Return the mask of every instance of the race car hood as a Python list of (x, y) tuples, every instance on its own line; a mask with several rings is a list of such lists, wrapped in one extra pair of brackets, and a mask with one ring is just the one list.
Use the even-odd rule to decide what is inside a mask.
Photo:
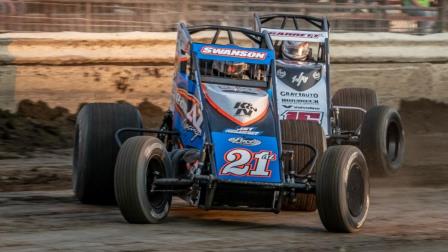
[(322, 76), (322, 67), (320, 64), (291, 62), (279, 60), (277, 62), (276, 75), (278, 79), (290, 87), (299, 92), (307, 90), (311, 88), (317, 84), (321, 80)]
[(269, 98), (267, 92), (261, 89), (256, 88), (240, 87), (216, 84), (204, 83), (203, 88), (204, 93), (207, 100), (213, 108), (217, 110), (221, 115), (240, 126), (248, 126), (262, 119), (267, 113), (269, 105)]

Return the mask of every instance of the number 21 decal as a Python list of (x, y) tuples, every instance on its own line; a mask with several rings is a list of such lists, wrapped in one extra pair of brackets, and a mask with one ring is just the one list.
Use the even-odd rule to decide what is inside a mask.
[(225, 153), (224, 158), (226, 162), (220, 170), (220, 175), (252, 176), (257, 177), (268, 177), (271, 175), (271, 171), (268, 169), (270, 161), (276, 159), (276, 155), (269, 151), (264, 151), (264, 150), (255, 153), (243, 148), (238, 148), (229, 150)]

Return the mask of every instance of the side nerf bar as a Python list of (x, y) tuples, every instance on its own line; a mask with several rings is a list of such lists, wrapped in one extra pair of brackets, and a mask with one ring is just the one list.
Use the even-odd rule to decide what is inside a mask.
[(122, 144), (122, 142), (119, 135), (123, 133), (124, 132), (132, 132), (149, 133), (165, 135), (178, 135), (180, 134), (176, 131), (167, 131), (155, 129), (151, 129), (133, 128), (120, 128), (122, 129), (117, 130), (114, 135), (116, 143), (117, 143), (120, 148)]

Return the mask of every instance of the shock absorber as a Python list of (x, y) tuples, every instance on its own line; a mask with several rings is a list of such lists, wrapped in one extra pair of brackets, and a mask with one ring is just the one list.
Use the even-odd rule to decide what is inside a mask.
[[(332, 123), (333, 123), (333, 133), (335, 136), (339, 136), (343, 133), (342, 132), (340, 124), (340, 111), (339, 107), (334, 107), (332, 110), (334, 119)], [(342, 144), (342, 139), (338, 137), (336, 139), (336, 143), (338, 144)]]

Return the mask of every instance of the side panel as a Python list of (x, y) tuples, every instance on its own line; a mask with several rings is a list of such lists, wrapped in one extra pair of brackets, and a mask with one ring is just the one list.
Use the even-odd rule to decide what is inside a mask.
[(199, 99), (199, 91), (195, 82), (189, 80), (189, 76), (191, 69), (191, 57), (190, 52), (191, 46), (189, 36), (184, 29), (178, 29), (175, 59), (175, 71), (173, 79), (172, 96), (170, 108), (173, 114), (173, 126), (180, 134), (180, 139), (184, 147), (202, 149), (204, 141), (204, 137), (203, 126), (204, 118), (202, 110), (203, 107)]
[(281, 120), (300, 120), (313, 121), (319, 123), (322, 127), (326, 135), (328, 135), (328, 103), (326, 79), (326, 66), (323, 64), (305, 63), (301, 64), (295, 62), (293, 63), (278, 60), (276, 71), (276, 82), (277, 102), (278, 112)]
[(202, 110), (202, 105), (197, 97), (197, 90), (193, 95), (188, 92), (188, 85), (196, 85), (192, 82), (181, 78), (183, 77), (180, 75), (176, 82), (175, 87), (173, 90), (173, 99), (174, 103), (173, 107), (174, 111), (173, 115), (173, 120), (174, 128), (180, 133), (180, 137), (183, 145), (191, 148), (202, 149), (204, 140), (203, 135), (204, 135), (203, 128), (204, 118)]

